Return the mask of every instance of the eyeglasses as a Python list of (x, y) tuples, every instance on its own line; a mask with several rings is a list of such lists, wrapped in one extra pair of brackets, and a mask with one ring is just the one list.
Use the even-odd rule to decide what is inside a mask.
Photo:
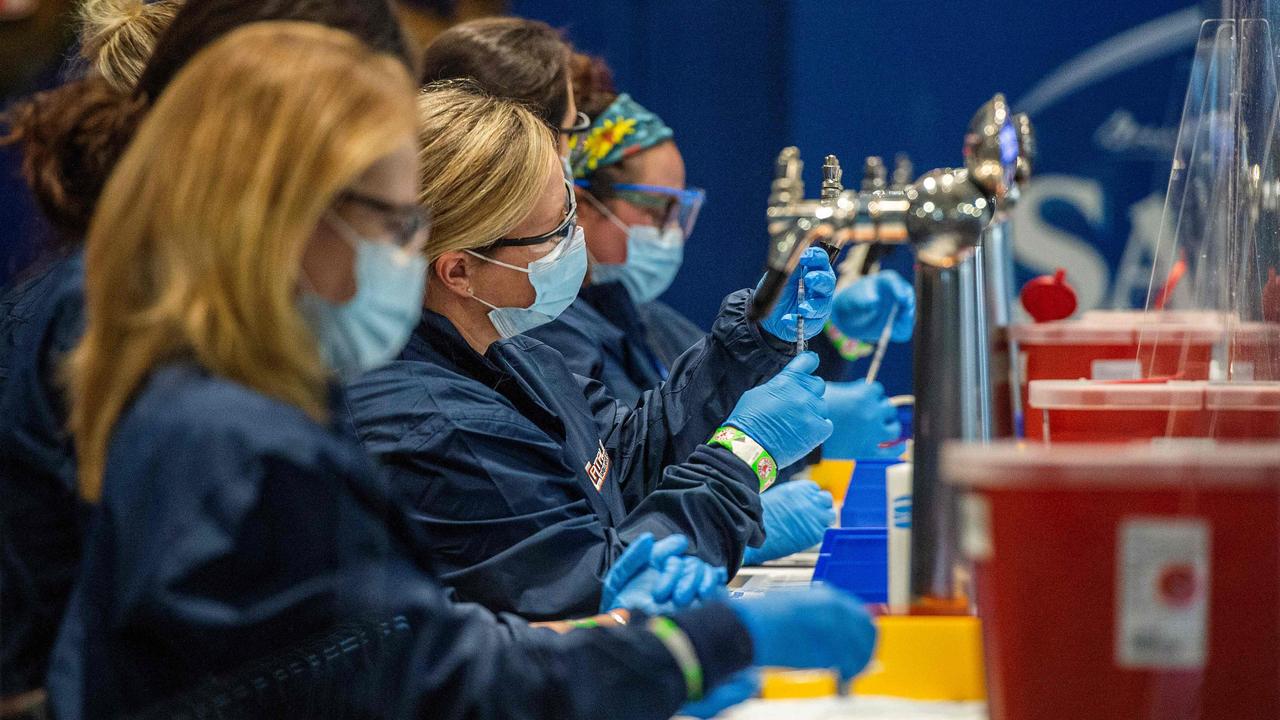
[(351, 190), (347, 190), (338, 195), (339, 200), (364, 206), (378, 213), (394, 244), (408, 251), (415, 252), (422, 249), (428, 239), (430, 226), (430, 213), (419, 204), (396, 204)]
[[(615, 183), (609, 189), (609, 194), (630, 204), (652, 219), (654, 226), (661, 228), (675, 225), (680, 227), (686, 239), (690, 236), (705, 198), (705, 191), (695, 187), (680, 189), (654, 185), (626, 183)], [(580, 187), (590, 188), (590, 181), (580, 180), (575, 183)]]
[(575, 117), (575, 121), (572, 126), (558, 128), (560, 133), (574, 137), (578, 136), (588, 131), (592, 125), (592, 121), (588, 115), (584, 112), (578, 111)]
[(502, 238), (489, 245), (489, 248), (532, 246), (551, 241), (558, 243), (571, 238), (577, 226), (577, 203), (573, 183), (566, 177), (565, 182), (566, 192), (565, 215), (562, 221), (555, 229), (540, 235), (516, 238)]

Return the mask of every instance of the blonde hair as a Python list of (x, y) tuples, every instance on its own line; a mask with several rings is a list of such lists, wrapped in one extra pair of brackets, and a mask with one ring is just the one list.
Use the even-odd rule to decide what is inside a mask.
[(546, 185), (548, 168), (559, 157), (554, 133), (531, 111), (516, 101), (487, 95), (469, 82), (447, 81), (426, 86), (419, 95), (419, 166), (422, 178), (419, 200), (432, 212), (432, 227), (425, 253), (432, 262), (446, 252), (482, 248), (503, 237), (531, 213)]
[(199, 53), (175, 78), (144, 121), (107, 184), (88, 234), (86, 254), (87, 331), (70, 358), (71, 428), (76, 437), (81, 496), (97, 501), (111, 430), (129, 399), (156, 365), (179, 358), (190, 357), (211, 372), (298, 407), (323, 420), (328, 372), (319, 357), (315, 339), (295, 306), (301, 258), (313, 230), (336, 195), (375, 162), (414, 138), (413, 82), (396, 58), (370, 50), (349, 34), (310, 23), (277, 21), (251, 24), (232, 32)]
[(150, 3), (139, 0), (85, 0), (79, 11), (79, 36), (82, 56), (89, 62), (94, 71), (114, 89), (123, 93), (132, 91), (154, 49), (157, 39), (169, 25), (183, 4), (183, 0), (160, 0)]

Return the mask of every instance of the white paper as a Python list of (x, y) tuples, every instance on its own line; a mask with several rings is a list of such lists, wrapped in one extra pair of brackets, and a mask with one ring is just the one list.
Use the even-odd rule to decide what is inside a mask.
[(1117, 529), (1117, 591), (1116, 662), (1121, 667), (1133, 669), (1202, 669), (1206, 661), (1208, 638), (1208, 609), (1210, 593), (1210, 526), (1207, 520), (1196, 518), (1135, 517), (1124, 520)]
[(1141, 378), (1141, 367), (1139, 361), (1135, 360), (1092, 360), (1091, 365), (1091, 379), (1096, 380), (1135, 380)]

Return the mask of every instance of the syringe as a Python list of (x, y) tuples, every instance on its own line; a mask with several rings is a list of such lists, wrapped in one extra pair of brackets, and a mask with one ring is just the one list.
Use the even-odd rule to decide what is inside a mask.
[(896, 318), (898, 308), (896, 304), (891, 309), (890, 313), (877, 343), (866, 377), (865, 381), (868, 385), (874, 382), (880, 368), (891, 335), (893, 324)]

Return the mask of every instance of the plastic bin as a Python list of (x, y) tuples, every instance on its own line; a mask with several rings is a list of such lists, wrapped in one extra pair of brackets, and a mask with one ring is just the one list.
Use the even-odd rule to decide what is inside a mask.
[(900, 459), (858, 459), (854, 467), (841, 511), (839, 526), (849, 528), (862, 527), (887, 528), (886, 480), (886, 471), (889, 467), (901, 463)]
[(1222, 439), (1280, 439), (1280, 383), (1217, 384), (1209, 383), (1205, 389), (1205, 409), (1209, 417), (1209, 433), (1212, 437)]
[(1233, 331), (1233, 340), (1232, 379), (1248, 381), (1280, 381), (1280, 324), (1254, 322), (1243, 324)]
[(1189, 380), (1208, 379), (1214, 347), (1224, 337), (1223, 324), (1214, 313), (1144, 313), (1136, 311), (1092, 311), (1080, 319), (1011, 326), (1010, 333), (1019, 346), (1024, 409), (1028, 404), (1028, 384), (1037, 380), (1130, 380), (1145, 377), (1168, 377)]
[(1119, 442), (1171, 436), (1204, 437), (1209, 428), (1204, 408), (1204, 382), (1140, 382), (1130, 383), (1083, 380), (1043, 380), (1030, 383), (1026, 431), (1027, 440), (1058, 442)]
[(850, 528), (842, 527), (828, 529), (825, 534), (813, 575), (813, 581), (822, 581), (857, 595), (862, 601), (872, 604), (888, 603), (888, 536), (886, 527), (870, 528)]
[(1280, 718), (1280, 443), (1222, 445), (1200, 441), (1173, 441), (1156, 445), (1031, 446), (947, 446), (942, 469), (947, 480), (964, 488), (961, 496), (963, 553), (974, 563), (977, 606), (982, 619), (992, 720), (1233, 720)]

